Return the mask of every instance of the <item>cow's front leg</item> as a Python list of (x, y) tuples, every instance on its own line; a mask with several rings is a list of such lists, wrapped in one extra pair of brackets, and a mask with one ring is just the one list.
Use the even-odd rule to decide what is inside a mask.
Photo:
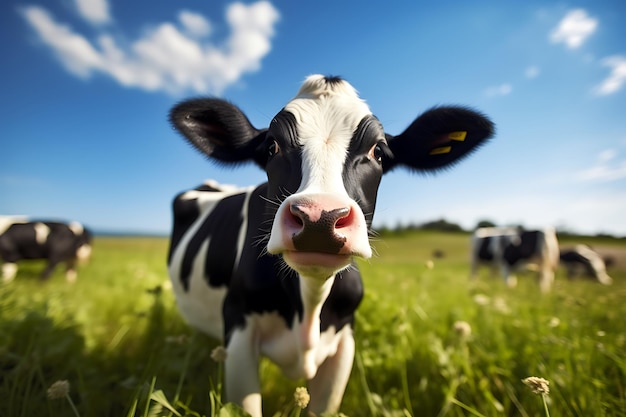
[(355, 344), (351, 327), (344, 327), (341, 331), (341, 339), (338, 345), (337, 351), (334, 356), (329, 357), (322, 363), (313, 379), (308, 382), (309, 390), (311, 398), (308, 409), (317, 415), (319, 415), (323, 412), (338, 412), (343, 396), (352, 368), (355, 351)]
[(75, 282), (77, 278), (76, 263), (76, 259), (69, 259), (66, 263), (66, 281), (69, 283), (73, 283)]
[(546, 293), (550, 292), (552, 285), (554, 281), (554, 272), (548, 267), (542, 266), (539, 272), (539, 283), (541, 292)]
[(227, 401), (241, 405), (252, 417), (262, 417), (262, 406), (260, 390), (259, 371), (259, 349), (255, 334), (254, 328), (249, 323), (245, 328), (234, 330), (227, 347), (227, 357), (225, 363), (225, 379), (226, 397)]
[(2, 265), (2, 274), (3, 282), (7, 283), (13, 281), (17, 273), (18, 268), (17, 263), (11, 262), (7, 262)]
[(504, 281), (509, 288), (515, 288), (517, 285), (517, 278), (513, 273), (513, 268), (506, 263), (502, 263), (501, 268)]
[(42, 272), (39, 278), (43, 281), (49, 279), (55, 268), (59, 262), (58, 260), (54, 259), (50, 259), (44, 270)]

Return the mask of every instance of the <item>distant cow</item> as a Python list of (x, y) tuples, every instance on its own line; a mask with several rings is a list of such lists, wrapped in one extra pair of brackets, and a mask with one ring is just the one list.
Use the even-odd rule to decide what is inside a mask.
[(477, 229), (472, 236), (471, 261), (471, 275), (475, 279), (479, 264), (487, 264), (500, 269), (505, 282), (512, 287), (517, 284), (517, 278), (512, 274), (514, 270), (532, 263), (537, 265), (541, 291), (546, 292), (550, 290), (559, 261), (559, 248), (555, 230), (551, 227), (539, 230), (522, 230), (515, 228), (486, 227)]
[(92, 234), (80, 224), (76, 222), (67, 224), (59, 222), (42, 221), (14, 222), (0, 236), (0, 258), (3, 262), (2, 269), (3, 280), (7, 282), (13, 280), (17, 272), (17, 262), (26, 259), (45, 259), (49, 262), (41, 275), (42, 279), (47, 279), (53, 271), (56, 265), (62, 262), (66, 262), (66, 279), (70, 282), (75, 281), (77, 273), (75, 267), (76, 261), (90, 258)]
[(601, 258), (599, 254), (586, 245), (577, 245), (571, 249), (562, 250), (560, 256), (560, 261), (566, 269), (569, 278), (573, 278), (578, 275), (584, 275), (592, 278), (603, 284), (608, 285), (612, 283), (612, 278), (607, 274), (606, 269), (605, 261)]
[(235, 164), (252, 161), (267, 172), (267, 182), (257, 187), (235, 189), (210, 182), (176, 196), (173, 205), (173, 228), (168, 262), (169, 272), (180, 311), (190, 324), (215, 337), (223, 339), (226, 347), (225, 382), (227, 400), (241, 404), (253, 417), (262, 415), (258, 367), (260, 356), (268, 356), (288, 377), (308, 379), (310, 396), (309, 409), (315, 413), (338, 410), (352, 367), (355, 345), (352, 332), (355, 311), (362, 298), (362, 281), (353, 257), (370, 258), (372, 253), (368, 238), (381, 176), (399, 166), (422, 172), (434, 172), (457, 161), (493, 135), (493, 124), (479, 113), (463, 107), (437, 107), (423, 113), (399, 136), (388, 135), (350, 84), (340, 78), (315, 75), (307, 78), (297, 94), (273, 119), (268, 129), (255, 129), (241, 110), (226, 101), (215, 99), (194, 99), (180, 103), (171, 110), (171, 122), (200, 152), (224, 164)]

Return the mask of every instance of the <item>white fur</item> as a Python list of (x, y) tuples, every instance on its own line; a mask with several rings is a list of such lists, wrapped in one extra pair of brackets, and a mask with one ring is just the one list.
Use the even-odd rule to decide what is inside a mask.
[(83, 225), (78, 222), (74, 221), (68, 224), (69, 229), (77, 236), (82, 235), (84, 231), (84, 229)]
[(596, 275), (596, 279), (601, 283), (606, 285), (610, 285), (613, 281), (611, 277), (606, 273), (606, 267), (604, 262), (599, 255), (586, 245), (578, 245), (574, 248), (576, 252), (588, 259)]
[(43, 223), (35, 223), (34, 227), (36, 242), (41, 245), (45, 244), (45, 243), (50, 232), (50, 228)]

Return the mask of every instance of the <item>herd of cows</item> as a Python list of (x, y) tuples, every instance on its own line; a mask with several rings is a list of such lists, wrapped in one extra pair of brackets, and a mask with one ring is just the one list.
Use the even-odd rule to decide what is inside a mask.
[[(339, 77), (308, 76), (294, 98), (274, 117), (268, 128), (255, 128), (239, 108), (224, 100), (211, 98), (187, 100), (175, 106), (169, 115), (173, 126), (198, 150), (213, 160), (226, 164), (254, 163), (267, 173), (267, 181), (259, 186), (240, 189), (207, 182), (176, 196), (173, 203), (173, 225), (167, 263), (179, 310), (189, 324), (223, 341), (226, 348), (225, 387), (228, 401), (236, 402), (254, 417), (262, 415), (258, 365), (261, 355), (271, 358), (289, 378), (306, 378), (310, 395), (309, 410), (317, 414), (338, 411), (352, 367), (355, 347), (352, 329), (354, 314), (363, 296), (363, 283), (354, 257), (369, 259), (372, 254), (369, 238), (381, 176), (398, 167), (421, 172), (436, 172), (449, 167), (484, 144), (494, 133), (494, 125), (487, 117), (466, 107), (435, 107), (418, 116), (402, 134), (390, 135), (350, 84)], [(605, 285), (611, 282), (600, 256), (584, 245), (560, 253), (554, 229), (527, 231), (510, 228), (486, 228), (477, 230), (472, 237), (471, 273), (475, 276), (479, 265), (486, 263), (499, 269), (508, 285), (514, 285), (513, 271), (522, 263), (533, 263), (539, 272), (541, 290), (549, 291), (559, 259), (572, 271), (579, 267)], [(92, 235), (77, 223), (23, 222), (0, 227), (0, 254), (4, 281), (13, 279), (20, 259), (45, 258), (49, 262), (42, 276), (47, 277), (58, 262), (66, 262), (68, 279), (75, 278), (75, 261), (88, 255)]]

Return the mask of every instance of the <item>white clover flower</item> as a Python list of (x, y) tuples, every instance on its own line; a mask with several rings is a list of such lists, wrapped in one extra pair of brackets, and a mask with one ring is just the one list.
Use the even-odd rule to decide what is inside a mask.
[(557, 317), (552, 317), (548, 323), (549, 327), (554, 328), (558, 327), (560, 324), (560, 319)]
[(47, 393), (48, 398), (52, 399), (56, 399), (65, 398), (69, 393), (70, 389), (70, 385), (69, 381), (65, 380), (60, 380), (55, 382), (48, 388)]
[(453, 325), (453, 329), (461, 339), (468, 339), (471, 335), (472, 330), (470, 324), (464, 321), (456, 321)]
[(549, 388), (549, 381), (543, 378), (539, 377), (527, 377), (521, 381), (530, 388), (534, 394), (548, 395), (550, 391)]
[(297, 407), (301, 409), (302, 409), (306, 408), (310, 400), (310, 396), (306, 387), (297, 387), (294, 393), (294, 401)]
[(475, 294), (473, 298), (474, 302), (479, 305), (484, 306), (488, 305), (490, 303), (490, 299), (487, 295), (481, 294)]
[(211, 355), (211, 359), (215, 361), (216, 362), (220, 363), (225, 361), (227, 357), (227, 353), (226, 349), (222, 346), (218, 346), (212, 350)]

